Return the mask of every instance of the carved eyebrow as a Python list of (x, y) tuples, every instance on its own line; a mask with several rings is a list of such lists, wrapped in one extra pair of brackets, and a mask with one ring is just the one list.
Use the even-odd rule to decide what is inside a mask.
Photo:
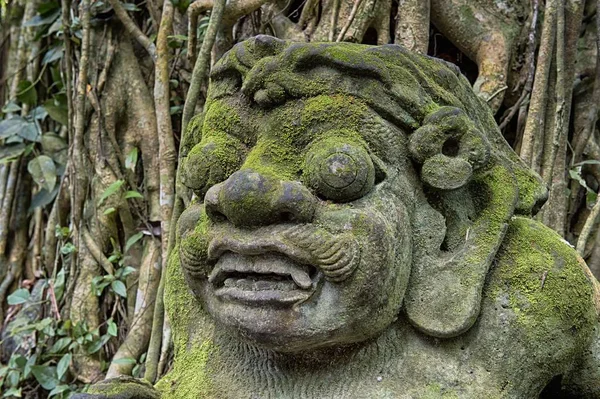
[[(304, 52), (298, 57), (294, 57), (293, 65), (295, 70), (300, 71), (306, 71), (317, 67), (324, 66), (330, 67), (344, 73), (374, 79), (380, 81), (386, 87), (391, 87), (391, 79), (388, 70), (377, 63), (378, 59), (374, 58), (368, 62), (362, 62), (361, 52), (356, 52), (357, 57), (346, 60), (341, 60), (330, 53), (331, 46), (327, 46), (323, 48), (316, 47)], [(295, 51), (293, 44), (285, 52), (289, 54)]]

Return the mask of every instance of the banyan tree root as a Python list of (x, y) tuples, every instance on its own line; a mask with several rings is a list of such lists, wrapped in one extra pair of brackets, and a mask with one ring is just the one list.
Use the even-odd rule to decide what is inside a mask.
[(160, 279), (161, 265), (161, 248), (159, 239), (151, 237), (146, 237), (144, 245), (144, 252), (141, 263), (139, 281), (135, 305), (135, 312), (133, 316), (133, 321), (124, 342), (120, 346), (113, 358), (105, 378), (111, 378), (123, 375), (130, 375), (134, 364), (127, 362), (118, 362), (122, 359), (137, 359), (146, 350), (151, 334), (155, 300)]

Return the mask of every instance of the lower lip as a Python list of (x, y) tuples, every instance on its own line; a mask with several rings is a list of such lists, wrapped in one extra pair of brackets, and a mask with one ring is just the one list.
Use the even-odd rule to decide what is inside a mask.
[(220, 298), (225, 300), (242, 302), (251, 305), (289, 306), (299, 302), (306, 301), (310, 296), (313, 293), (299, 290), (281, 291), (283, 290), (268, 290), (254, 291), (246, 290), (235, 287), (223, 287), (215, 290), (215, 295)]

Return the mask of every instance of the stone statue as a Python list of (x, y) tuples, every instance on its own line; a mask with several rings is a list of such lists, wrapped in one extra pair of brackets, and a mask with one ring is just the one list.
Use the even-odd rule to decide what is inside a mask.
[(182, 142), (178, 192), (186, 204), (177, 224), (177, 241), (168, 270), (165, 300), (173, 332), (175, 351), (174, 367), (154, 388), (129, 380), (109, 380), (93, 388), (91, 397), (136, 398), (537, 398), (544, 389), (554, 396), (600, 398), (599, 286), (580, 257), (557, 234), (531, 218), (547, 198), (546, 188), (539, 177), (526, 167), (503, 139), (490, 110), (456, 68), (442, 61), (412, 53), (396, 45), (373, 47), (347, 43), (296, 43), (260, 36), (234, 46), (214, 67), (205, 113), (192, 120)]

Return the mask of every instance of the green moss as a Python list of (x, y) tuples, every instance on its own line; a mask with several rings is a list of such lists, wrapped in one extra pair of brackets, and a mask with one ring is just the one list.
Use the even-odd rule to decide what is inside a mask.
[(237, 108), (230, 105), (224, 100), (216, 100), (206, 104), (206, 114), (204, 122), (204, 127), (203, 131), (210, 130), (215, 130), (225, 132), (232, 134), (244, 132), (238, 132), (241, 124), (241, 119)]
[(420, 398), (425, 399), (458, 399), (459, 397), (457, 393), (453, 390), (448, 389), (444, 389), (438, 384), (429, 384), (425, 389), (425, 391)]
[(596, 318), (593, 300), (593, 285), (584, 271), (582, 262), (575, 251), (556, 232), (533, 220), (515, 216), (511, 222), (504, 242), (499, 253), (499, 262), (507, 262), (509, 266), (500, 268), (497, 273), (500, 283), (496, 289), (496, 295), (500, 295), (500, 290), (507, 290), (511, 307), (516, 314), (518, 323), (534, 343), (543, 343), (560, 332), (579, 337), (585, 341), (591, 334)]
[(541, 181), (539, 177), (531, 173), (530, 169), (525, 169), (520, 167), (513, 168), (516, 179), (517, 178), (519, 189), (519, 199), (516, 210), (519, 214), (530, 215), (537, 210), (535, 208), (539, 201), (547, 195), (547, 190), (545, 186)]
[(249, 154), (245, 162), (244, 167), (249, 168), (266, 177), (277, 178), (283, 180), (296, 180), (301, 171), (302, 158), (299, 151), (283, 136), (280, 140), (267, 138), (259, 141)]
[(322, 124), (327, 124), (328, 121), (334, 121), (339, 128), (353, 129), (358, 132), (362, 121), (368, 112), (368, 108), (364, 102), (348, 95), (322, 95), (316, 97), (310, 98), (305, 101), (301, 116), (303, 125), (310, 126), (316, 122)]
[[(174, 368), (156, 384), (155, 388), (161, 391), (162, 398), (193, 399), (200, 397), (210, 397), (211, 388), (206, 363), (213, 348), (211, 338), (210, 340), (212, 324), (206, 321), (207, 317), (198, 301), (192, 294), (184, 278), (179, 261), (179, 242), (171, 252), (167, 269), (167, 278), (164, 295), (165, 308), (171, 324), (175, 356)], [(210, 222), (204, 213), (189, 240), (195, 241), (195, 245), (200, 246), (208, 244), (202, 238), (206, 237), (207, 230)]]
[(506, 223), (512, 214), (517, 195), (517, 189), (510, 171), (502, 165), (496, 165), (486, 172), (475, 177), (473, 194), (479, 206), (483, 208), (477, 218), (469, 232), (465, 232), (465, 236), (475, 237), (471, 245), (471, 249), (462, 271), (465, 275), (462, 280), (463, 284), (469, 287), (475, 284), (480, 284), (479, 274), (466, 278), (473, 271), (472, 266), (476, 265), (489, 264), (496, 248), (502, 239), (502, 232)]
[(213, 347), (208, 340), (200, 344), (193, 345), (189, 347), (176, 358), (173, 370), (158, 382), (155, 388), (161, 392), (161, 398), (166, 399), (170, 398), (177, 399), (193, 399), (209, 397), (213, 397), (211, 393), (213, 391), (211, 385), (210, 378), (207, 372), (207, 362)]
[(187, 129), (183, 137), (180, 150), (180, 157), (186, 157), (195, 144), (201, 140), (202, 133), (202, 129), (204, 118), (204, 114), (198, 114), (193, 117), (188, 124)]
[(188, 187), (195, 189), (198, 196), (202, 197), (210, 187), (224, 180), (231, 174), (238, 169), (242, 162), (246, 152), (246, 148), (238, 139), (218, 130), (207, 130), (202, 139), (189, 153), (187, 158), (182, 166), (184, 172), (182, 176), (185, 180)]

